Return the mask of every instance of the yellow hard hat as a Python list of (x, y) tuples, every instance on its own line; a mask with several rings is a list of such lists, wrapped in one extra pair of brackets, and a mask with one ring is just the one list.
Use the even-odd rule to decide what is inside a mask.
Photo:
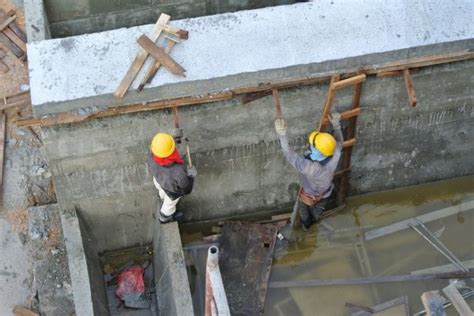
[(154, 155), (160, 158), (164, 158), (168, 157), (174, 152), (175, 148), (175, 142), (173, 138), (170, 134), (164, 133), (157, 133), (153, 138), (151, 144), (151, 150), (153, 154)]
[(322, 154), (327, 157), (332, 156), (336, 147), (336, 141), (334, 137), (332, 135), (328, 133), (324, 133), (316, 131), (313, 131), (309, 136), (308, 140), (310, 144), (316, 148)]

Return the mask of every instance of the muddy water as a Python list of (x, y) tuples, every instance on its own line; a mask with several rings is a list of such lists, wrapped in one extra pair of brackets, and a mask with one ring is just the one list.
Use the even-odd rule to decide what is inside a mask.
[[(409, 274), (413, 271), (448, 264), (448, 260), (433, 248), (413, 230), (408, 229), (368, 241), (363, 240), (363, 232), (444, 208), (474, 200), (474, 176), (473, 176), (349, 198), (347, 211), (325, 220), (328, 227), (333, 229), (332, 234), (324, 225), (313, 226), (308, 234), (299, 234), (297, 240), (277, 249), (271, 275), (271, 281), (341, 278)], [(367, 306), (373, 306), (404, 295), (408, 296), (411, 314), (423, 309), (420, 299), (422, 292), (430, 290), (440, 290), (447, 285), (447, 281), (421, 281), (419, 282), (391, 283), (359, 286), (329, 286), (309, 288), (268, 289), (264, 315), (350, 315), (352, 310), (345, 307), (346, 302)], [(426, 225), (431, 231), (440, 234), (440, 240), (462, 261), (474, 259), (474, 209), (430, 222)], [(448, 310), (448, 315), (456, 315), (451, 306)], [(474, 283), (468, 281), (468, 285), (474, 288)], [(469, 303), (474, 306), (472, 299)]]

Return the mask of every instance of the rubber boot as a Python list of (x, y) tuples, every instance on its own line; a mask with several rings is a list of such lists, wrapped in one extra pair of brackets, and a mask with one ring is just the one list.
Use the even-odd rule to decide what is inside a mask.
[(175, 221), (174, 220), (173, 215), (167, 216), (163, 214), (160, 211), (159, 219), (160, 223), (165, 224), (171, 222)]
[(181, 221), (184, 217), (184, 213), (181, 211), (177, 211), (171, 215), (173, 219), (173, 220), (177, 221)]

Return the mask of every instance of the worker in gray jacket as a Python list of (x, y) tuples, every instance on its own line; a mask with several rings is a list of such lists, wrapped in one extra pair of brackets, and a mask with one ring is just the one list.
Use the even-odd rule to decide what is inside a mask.
[(290, 149), (286, 133), (286, 125), (284, 119), (277, 119), (275, 122), (275, 128), (279, 137), (283, 153), (287, 160), (298, 172), (302, 181), (302, 186), (299, 191), (298, 196), (298, 205), (302, 227), (306, 232), (312, 224), (320, 220), (322, 214), (326, 208), (334, 188), (332, 181), (341, 155), (343, 140), (340, 124), (340, 113), (335, 113), (330, 116), (330, 121), (333, 128), (334, 138), (331, 134), (315, 131), (310, 134), (308, 139), (309, 143), (309, 149), (304, 156), (300, 156)]
[(162, 203), (159, 212), (159, 219), (162, 224), (176, 220), (180, 214), (176, 210), (176, 206), (180, 199), (185, 195), (190, 194), (193, 188), (194, 178), (197, 173), (195, 168), (186, 169), (184, 162), (177, 149), (175, 139), (172, 135), (165, 133), (159, 133), (154, 136), (151, 145), (151, 152), (148, 158), (147, 163), (152, 174), (154, 184), (158, 191)]

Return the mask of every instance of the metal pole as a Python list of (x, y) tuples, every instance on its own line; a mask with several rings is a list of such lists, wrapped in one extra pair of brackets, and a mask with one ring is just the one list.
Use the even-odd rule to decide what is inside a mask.
[(447, 258), (447, 259), (461, 270), (465, 272), (469, 272), (469, 270), (466, 271), (464, 266), (461, 265), (461, 266), (446, 253), (441, 249), (440, 250), (439, 246), (434, 243), (424, 234), (420, 231), (417, 227), (410, 223), (408, 223), (409, 227), (413, 229), (437, 250)]
[(230, 310), (227, 299), (219, 267), (218, 260), (219, 249), (215, 246), (211, 246), (208, 251), (207, 263), (206, 268), (206, 284), (205, 307), (205, 316), (230, 316)]
[(453, 260), (457, 262), (459, 266), (463, 267), (463, 271), (467, 272), (468, 271), (469, 271), (467, 267), (463, 265), (463, 264), (447, 247), (442, 243), (440, 239), (435, 236), (424, 224), (424, 223), (417, 218), (415, 218), (415, 220), (429, 235), (432, 238), (443, 248), (448, 255), (450, 255)]

